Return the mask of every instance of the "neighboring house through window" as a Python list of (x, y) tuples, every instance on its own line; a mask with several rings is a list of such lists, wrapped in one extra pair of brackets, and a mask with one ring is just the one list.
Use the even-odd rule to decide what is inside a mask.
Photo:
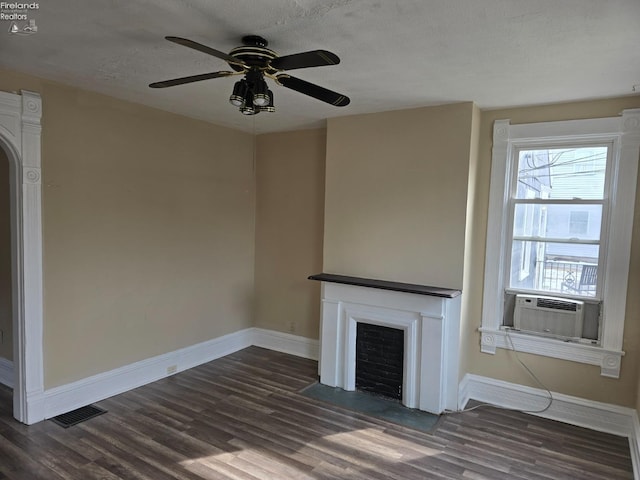
[(569, 235), (575, 235), (586, 236), (589, 229), (589, 211), (571, 211), (569, 219)]
[(493, 354), (496, 348), (509, 348), (601, 366), (603, 375), (615, 377), (619, 375), (625, 308), (640, 139), (640, 110), (625, 110), (621, 117), (518, 125), (510, 125), (508, 120), (495, 121), (482, 324), (482, 351)]

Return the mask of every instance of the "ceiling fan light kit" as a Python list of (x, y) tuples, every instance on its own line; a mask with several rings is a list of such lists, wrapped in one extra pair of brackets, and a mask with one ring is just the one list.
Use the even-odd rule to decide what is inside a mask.
[(231, 104), (239, 108), (242, 113), (246, 115), (254, 115), (262, 111), (274, 112), (272, 93), (268, 88), (262, 71), (253, 68), (246, 73), (245, 78), (238, 81), (235, 85), (229, 100)]
[(317, 50), (279, 57), (275, 52), (267, 48), (268, 42), (263, 38), (255, 35), (243, 36), (243, 46), (232, 49), (228, 54), (187, 39), (169, 36), (164, 38), (170, 41), (208, 54), (226, 61), (234, 71), (221, 71), (173, 79), (149, 84), (150, 88), (165, 88), (199, 81), (236, 75), (244, 75), (244, 78), (235, 83), (228, 101), (246, 115), (254, 115), (263, 111), (275, 112), (273, 92), (269, 88), (265, 78), (270, 78), (280, 85), (332, 105), (341, 107), (350, 104), (350, 99), (346, 96), (280, 72), (296, 69), (339, 64), (340, 60), (334, 53), (323, 50)]
[(246, 81), (243, 79), (235, 83), (234, 88), (229, 100), (231, 104), (237, 107), (241, 107), (245, 102), (245, 98), (248, 88)]

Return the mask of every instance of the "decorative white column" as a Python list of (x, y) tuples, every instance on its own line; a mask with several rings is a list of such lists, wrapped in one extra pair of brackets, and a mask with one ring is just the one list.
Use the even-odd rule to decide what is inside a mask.
[(23, 249), (23, 276), (24, 313), (25, 323), (23, 344), (24, 348), (22, 371), (18, 370), (25, 382), (26, 412), (22, 412), (20, 420), (28, 424), (35, 423), (44, 419), (43, 398), (44, 385), (43, 372), (43, 292), (42, 249), (41, 185), (41, 149), (40, 145), (42, 105), (40, 96), (35, 93), (22, 91), (22, 158), (23, 164), (22, 189)]
[(14, 326), (13, 330), (14, 358), (14, 417), (23, 423), (32, 424), (44, 419), (43, 400), (43, 348), (42, 343), (43, 321), (42, 256), (41, 190), (41, 129), (42, 101), (37, 93), (22, 91), (20, 95), (0, 92), (0, 140), (9, 158), (11, 175), (12, 284), (14, 304)]

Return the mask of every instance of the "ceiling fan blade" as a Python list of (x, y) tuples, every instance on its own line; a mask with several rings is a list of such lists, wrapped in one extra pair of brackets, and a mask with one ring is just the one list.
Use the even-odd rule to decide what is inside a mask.
[(278, 70), (290, 70), (302, 68), (314, 67), (330, 65), (335, 65), (341, 62), (340, 61), (339, 57), (333, 53), (325, 50), (316, 50), (279, 57), (271, 61), (271, 66)]
[(181, 45), (188, 47), (224, 60), (229, 63), (238, 65), (246, 67), (246, 63), (239, 59), (218, 50), (212, 48), (191, 40), (179, 37), (170, 36), (166, 36), (165, 39), (175, 43)]
[(284, 74), (276, 77), (277, 81), (283, 86), (312, 97), (335, 106), (339, 106), (340, 107), (348, 105), (350, 101), (349, 97), (297, 78)]
[(163, 88), (206, 80), (211, 79), (229, 76), (234, 74), (234, 72), (226, 71), (219, 71), (205, 74), (196, 75), (172, 79), (153, 83), (149, 84), (149, 88)]

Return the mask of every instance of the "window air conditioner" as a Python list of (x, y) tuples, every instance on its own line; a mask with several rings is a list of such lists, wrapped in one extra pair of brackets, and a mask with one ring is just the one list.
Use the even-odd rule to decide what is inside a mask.
[(578, 339), (582, 337), (583, 321), (583, 309), (584, 305), (582, 301), (544, 296), (517, 294), (514, 313), (514, 328), (523, 332), (527, 332), (565, 339)]

